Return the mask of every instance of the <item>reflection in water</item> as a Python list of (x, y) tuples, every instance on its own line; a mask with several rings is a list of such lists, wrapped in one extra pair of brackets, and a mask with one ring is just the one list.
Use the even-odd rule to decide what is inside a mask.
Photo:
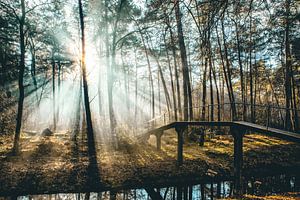
[[(184, 200), (203, 200), (201, 199), (209, 200), (215, 198), (223, 198), (231, 196), (233, 183), (228, 181), (224, 181), (217, 183), (190, 185), (161, 188), (133, 189), (114, 192), (109, 191), (96, 193), (67, 193), (40, 195), (35, 195), (19, 196), (17, 200), (90, 200), (125, 200), (129, 199), (138, 200), (148, 200), (152, 199), (175, 200), (183, 199)], [(298, 178), (284, 175), (276, 176), (253, 180), (244, 181), (244, 189), (245, 193), (249, 194), (262, 195), (274, 193), (294, 191), (299, 191), (299, 185), (295, 184)], [(5, 198), (0, 198), (1, 199), (7, 199)]]

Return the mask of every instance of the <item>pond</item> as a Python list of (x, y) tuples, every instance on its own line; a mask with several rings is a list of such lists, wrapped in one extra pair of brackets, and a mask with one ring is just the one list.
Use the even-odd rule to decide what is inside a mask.
[[(220, 181), (222, 182), (204, 183), (196, 184), (192, 185), (188, 184), (184, 185), (176, 185), (176, 184), (166, 187), (160, 188), (146, 187), (138, 189), (129, 189), (114, 191), (110, 191), (75, 193), (40, 194), (33, 195), (29, 195), (2, 197), (0, 199), (35, 200), (45, 199), (50, 200), (85, 200), (92, 199), (103, 200), (107, 199), (114, 200), (123, 199), (121, 200), (131, 199), (138, 200), (159, 199), (159, 198), (168, 200), (179, 199), (193, 200), (202, 199), (209, 200), (217, 198), (224, 198), (232, 196), (233, 185), (233, 181)], [(244, 181), (244, 193), (248, 194), (261, 196), (274, 194), (292, 192), (300, 192), (300, 177), (299, 177), (282, 174), (281, 175), (259, 178), (254, 178)]]

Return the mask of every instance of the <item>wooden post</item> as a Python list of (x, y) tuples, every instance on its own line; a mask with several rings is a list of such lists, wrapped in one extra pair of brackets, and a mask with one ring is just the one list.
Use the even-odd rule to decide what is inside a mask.
[(161, 149), (161, 138), (163, 134), (163, 131), (160, 131), (155, 134), (156, 138), (156, 146), (158, 151), (162, 150)]
[(267, 130), (270, 125), (270, 114), (271, 108), (269, 104), (267, 107), (267, 125), (266, 123), (267, 128)]
[(184, 126), (176, 126), (175, 129), (177, 133), (178, 138), (177, 145), (177, 165), (180, 166), (182, 165), (183, 161), (183, 139), (184, 141), (183, 137), (184, 131), (186, 127)]
[(240, 197), (242, 194), (242, 176), (243, 156), (243, 137), (245, 133), (245, 130), (237, 127), (232, 126), (234, 127), (231, 127), (231, 134), (233, 135), (234, 139), (234, 189), (233, 191), (235, 196)]

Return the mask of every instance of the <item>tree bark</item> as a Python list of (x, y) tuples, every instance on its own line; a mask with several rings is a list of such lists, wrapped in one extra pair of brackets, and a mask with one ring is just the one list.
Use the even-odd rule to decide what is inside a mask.
[(292, 93), (291, 88), (291, 62), (290, 43), (289, 33), (290, 31), (290, 22), (289, 18), (290, 12), (290, 0), (286, 0), (285, 3), (286, 20), (285, 27), (285, 99), (286, 109), (285, 128), (287, 130), (291, 130), (291, 116), (290, 112), (291, 104)]
[(176, 122), (178, 118), (177, 113), (177, 108), (176, 97), (174, 83), (173, 79), (173, 75), (172, 71), (170, 58), (167, 46), (166, 37), (164, 33), (164, 41), (166, 48), (166, 52), (168, 65), (169, 69), (171, 84), (172, 93), (173, 101), (173, 107), (175, 120)]
[(216, 74), (214, 63), (213, 61), (212, 66), (212, 71), (213, 77), (215, 84), (216, 91), (217, 101), (217, 110), (218, 108), (217, 117), (218, 121), (221, 121), (221, 110), (220, 95), (219, 88), (218, 86)]
[(151, 90), (151, 95), (152, 111), (152, 118), (156, 117), (155, 116), (155, 99), (154, 86), (152, 73), (150, 61), (149, 56), (146, 45), (144, 37), (140, 29), (139, 28), (139, 33), (140, 33), (146, 56), (147, 64), (149, 73), (149, 77)]
[(15, 132), (14, 143), (12, 151), (16, 155), (19, 151), (19, 144), (20, 134), (22, 122), (23, 109), (24, 99), (24, 86), (23, 82), (25, 66), (25, 35), (24, 31), (25, 17), (25, 1), (21, 0), (21, 8), (22, 14), (20, 19), (19, 20), (19, 30), (20, 48), (21, 52), (20, 57), (19, 76), (18, 81), (19, 92), (19, 96), (17, 114), (16, 127)]
[(186, 50), (183, 33), (182, 27), (181, 16), (180, 8), (179, 4), (179, 0), (174, 0), (175, 7), (175, 11), (177, 26), (178, 36), (178, 40), (180, 49), (182, 66), (183, 80), (184, 100), (184, 120), (187, 121), (188, 119), (192, 120), (193, 118), (192, 98), (192, 95), (190, 83), (189, 71), (188, 67)]
[(97, 163), (96, 156), (96, 152), (94, 136), (92, 121), (90, 106), (89, 100), (88, 87), (86, 72), (86, 63), (85, 59), (86, 54), (85, 49), (85, 30), (83, 12), (82, 4), (81, 0), (78, 0), (79, 10), (80, 25), (81, 31), (81, 46), (82, 50), (81, 55), (81, 67), (82, 71), (83, 89), (84, 97), (85, 113), (87, 128), (88, 149), (89, 159), (90, 159), (90, 163), (96, 164)]
[(202, 86), (202, 111), (201, 120), (204, 121), (205, 121), (206, 109), (206, 96), (207, 92), (206, 85), (207, 83), (206, 82), (207, 72), (208, 58), (205, 58), (204, 69), (203, 73)]
[(52, 99), (53, 97), (52, 102), (53, 107), (52, 109), (53, 127), (53, 131), (56, 131), (56, 96), (55, 92), (56, 94), (55, 82), (56, 66), (54, 57), (54, 53), (52, 49)]
[(224, 24), (223, 20), (221, 21), (222, 29), (223, 41), (224, 51), (224, 55), (226, 63), (225, 66), (226, 66), (228, 81), (230, 93), (229, 93), (231, 96), (231, 106), (232, 120), (236, 120), (236, 110), (235, 99), (233, 90), (231, 74), (229, 58), (228, 54), (228, 50), (226, 42), (226, 38)]
[(177, 96), (177, 106), (180, 118), (179, 116), (180, 120), (182, 117), (181, 99), (181, 94), (180, 89), (179, 78), (178, 67), (176, 57), (177, 59), (176, 52), (175, 43), (172, 30), (170, 26), (169, 29), (170, 35), (172, 46), (172, 51), (174, 67), (175, 75), (176, 84)]
[(246, 105), (245, 90), (244, 75), (242, 62), (241, 57), (241, 47), (240, 42), (239, 27), (238, 22), (235, 21), (236, 33), (237, 50), (238, 54), (238, 60), (240, 76), (240, 80), (241, 94), (243, 106), (243, 112), (242, 117), (243, 115), (243, 121), (246, 121)]

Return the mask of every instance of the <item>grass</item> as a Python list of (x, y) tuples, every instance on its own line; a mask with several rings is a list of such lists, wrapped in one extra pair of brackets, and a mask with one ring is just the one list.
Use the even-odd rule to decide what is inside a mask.
[[(176, 134), (172, 131), (166, 131), (162, 138), (162, 151), (157, 151), (155, 145), (155, 138), (151, 137), (148, 144), (142, 144), (131, 138), (124, 136), (120, 137), (120, 147), (117, 151), (104, 144), (99, 144), (97, 154), (99, 177), (94, 177), (93, 182), (88, 182), (87, 176), (94, 176), (88, 170), (89, 164), (87, 154), (86, 141), (80, 142), (76, 145), (70, 141), (68, 133), (58, 133), (48, 137), (32, 137), (22, 133), (21, 142), (21, 153), (17, 156), (12, 156), (8, 154), (12, 146), (12, 138), (7, 136), (0, 136), (0, 195), (37, 193), (72, 192), (125, 188), (138, 188), (145, 184), (158, 187), (175, 183), (187, 183), (216, 179), (230, 179), (233, 171), (233, 140), (231, 136), (225, 135), (217, 135), (206, 141), (204, 146), (200, 147), (197, 143), (185, 142), (184, 147), (184, 163), (180, 168), (176, 167), (177, 147), (177, 141)], [(255, 134), (247, 134), (244, 140), (244, 175), (248, 177), (282, 173), (296, 173), (300, 166), (300, 145), (295, 143)]]

